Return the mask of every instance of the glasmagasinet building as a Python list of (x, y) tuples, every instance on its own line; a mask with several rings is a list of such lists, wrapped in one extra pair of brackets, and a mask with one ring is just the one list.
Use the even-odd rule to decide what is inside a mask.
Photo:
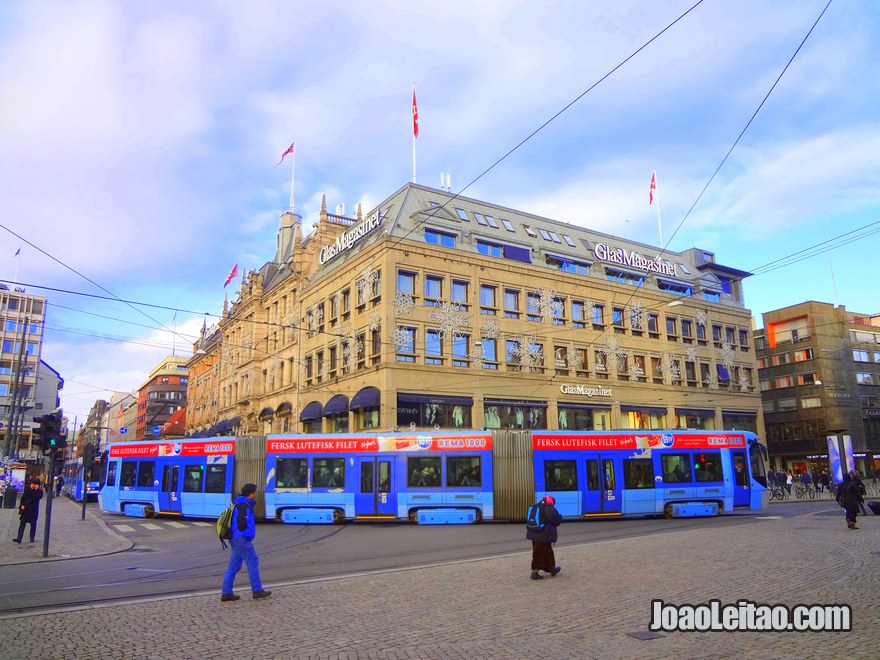
[(298, 212), (282, 213), (274, 259), (243, 277), (240, 290), (215, 327), (204, 329), (189, 367), (187, 434), (200, 436), (278, 432), (342, 432), (366, 430), (483, 428), (490, 429), (763, 429), (749, 310), (745, 308), (740, 280), (749, 273), (718, 264), (713, 253), (695, 247), (679, 254), (566, 223), (409, 183), (368, 212), (352, 218), (327, 213), (325, 199), (315, 229), (304, 237)]

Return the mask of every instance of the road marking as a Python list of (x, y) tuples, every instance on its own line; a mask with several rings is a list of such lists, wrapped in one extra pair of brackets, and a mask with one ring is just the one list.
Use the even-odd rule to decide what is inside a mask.
[(212, 523), (200, 521), (195, 521), (191, 524), (198, 526), (214, 526), (215, 524), (216, 523)]
[(779, 520), (783, 519), (783, 516), (756, 516), (755, 519), (758, 520)]
[(113, 526), (116, 531), (127, 532), (133, 532), (136, 530), (129, 525), (125, 524), (118, 524)]
[(184, 528), (188, 526), (184, 523), (176, 521), (170, 521), (166, 523), (169, 527), (180, 528)]
[(159, 525), (152, 523), (142, 523), (141, 526), (144, 529), (155, 530), (159, 530), (163, 528)]

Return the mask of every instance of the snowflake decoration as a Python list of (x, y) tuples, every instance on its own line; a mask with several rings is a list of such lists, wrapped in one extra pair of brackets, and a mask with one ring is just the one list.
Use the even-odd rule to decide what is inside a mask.
[(593, 323), (597, 313), (601, 308), (601, 307), (591, 300), (587, 300), (585, 306), (586, 322)]
[(315, 320), (318, 326), (324, 323), (324, 306), (325, 305), (321, 304), (316, 306), (315, 311)]
[(472, 348), (472, 353), (468, 356), (474, 368), (481, 369), (483, 364), (486, 359), (485, 347), (481, 345), (478, 348), (475, 344)]
[(439, 330), (438, 335), (441, 341), (450, 335), (455, 339), (460, 339), (462, 336), (462, 329), (469, 325), (469, 318), (464, 314), (459, 313), (462, 308), (458, 303), (453, 303), (446, 301), (439, 306), (433, 309), (428, 318), (439, 325)]
[(724, 366), (729, 370), (733, 368), (735, 362), (736, 352), (731, 343), (725, 340), (722, 343), (721, 347), (718, 351), (718, 357)]
[(536, 344), (538, 340), (536, 336), (527, 336), (520, 334), (515, 337), (513, 346), (509, 349), (508, 361), (518, 363), (520, 372), (528, 370), (533, 372), (543, 366), (543, 349)]
[(606, 363), (613, 358), (616, 364), (618, 369), (622, 368), (623, 362), (627, 355), (626, 351), (621, 348), (619, 340), (615, 335), (610, 335), (606, 340), (605, 344), (601, 345), (597, 350), (598, 352), (606, 357)]
[(382, 318), (381, 313), (378, 309), (372, 312), (369, 319), (369, 329), (372, 331), (378, 331), (381, 326), (381, 322)]
[(662, 356), (660, 363), (657, 367), (657, 371), (664, 376), (664, 380), (667, 380), (672, 383), (679, 382), (681, 377), (680, 368), (677, 362), (670, 354), (667, 353)]
[(314, 311), (310, 309), (306, 313), (306, 325), (308, 333), (311, 334), (315, 332), (316, 327)]
[(707, 323), (707, 316), (705, 310), (698, 310), (695, 316), (695, 320), (696, 324), (705, 327)]
[(407, 328), (398, 325), (392, 332), (390, 336), (390, 340), (397, 352), (401, 352), (411, 348), (411, 335)]
[(630, 320), (632, 330), (642, 330), (644, 326), (646, 311), (644, 304), (641, 300), (636, 300), (628, 306), (628, 313)]
[(548, 317), (560, 317), (562, 314), (562, 302), (556, 298), (557, 294), (556, 290), (551, 288), (539, 287), (537, 290), (538, 296), (537, 301), (538, 313), (541, 323), (545, 322)]
[(318, 381), (327, 381), (329, 374), (329, 363), (325, 359), (322, 363), (320, 368), (318, 372)]
[(357, 339), (353, 333), (348, 333), (343, 340), (342, 357), (343, 365), (347, 372), (351, 372), (356, 368), (356, 364), (361, 352), (361, 347)]
[(738, 384), (741, 392), (749, 392), (751, 387), (751, 383), (747, 375), (741, 374), (739, 378)]
[(336, 291), (330, 298), (332, 309), (338, 310), (342, 299), (342, 295), (340, 291)]
[(362, 270), (356, 283), (356, 287), (359, 295), (362, 300), (366, 300), (376, 284), (379, 280), (379, 272), (368, 265)]
[(710, 373), (708, 377), (703, 381), (707, 388), (711, 390), (719, 390), (719, 385), (717, 375)]
[(481, 326), (481, 336), (490, 339), (497, 339), (500, 333), (500, 328), (497, 320), (493, 317), (483, 318)]
[(640, 365), (634, 363), (630, 367), (628, 377), (630, 382), (638, 382), (644, 375), (644, 371)]
[(570, 369), (574, 369), (576, 371), (582, 370), (584, 362), (583, 357), (580, 352), (576, 350), (572, 353), (569, 353), (567, 357), (567, 364)]
[(692, 346), (688, 346), (686, 353), (686, 361), (691, 362), (697, 362), (697, 357), (696, 348)]
[(298, 315), (291, 311), (286, 314), (283, 319), (283, 324), (287, 327), (295, 329), (301, 324), (302, 320)]
[(392, 303), (398, 315), (407, 315), (412, 311), (415, 305), (414, 300), (411, 294), (405, 292), (397, 291), (393, 300)]

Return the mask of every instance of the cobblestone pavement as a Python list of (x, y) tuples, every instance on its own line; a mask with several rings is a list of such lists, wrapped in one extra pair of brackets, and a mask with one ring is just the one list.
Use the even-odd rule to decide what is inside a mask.
[[(14, 658), (292, 658), (349, 659), (374, 658), (627, 658), (808, 657), (821, 648), (821, 657), (874, 658), (880, 645), (880, 517), (860, 517), (860, 531), (847, 531), (841, 510), (830, 503), (827, 510), (784, 519), (773, 517), (773, 507), (750, 522), (729, 527), (696, 528), (638, 538), (556, 548), (562, 572), (557, 578), (529, 581), (529, 552), (465, 562), (271, 585), (272, 598), (255, 602), (249, 595), (243, 570), (236, 582), (241, 601), (221, 604), (218, 591), (26, 616), (5, 617), (0, 628), (0, 652)], [(652, 598), (677, 604), (704, 603), (715, 597), (727, 605), (741, 599), (770, 604), (850, 604), (853, 608), (853, 632), (767, 633), (669, 633), (646, 641), (628, 635), (649, 629)], [(218, 586), (224, 566), (217, 566)], [(40, 617), (36, 632), (32, 616)]]
[(30, 525), (26, 527), (23, 544), (14, 544), (10, 540), (17, 535), (19, 524), (18, 509), (0, 509), (0, 565), (4, 565), (102, 555), (128, 550), (133, 546), (132, 542), (109, 528), (97, 514), (97, 502), (87, 503), (86, 519), (82, 519), (82, 504), (63, 496), (53, 499), (49, 551), (47, 557), (43, 557), (45, 522), (45, 497), (41, 503), (35, 543), (28, 544)]

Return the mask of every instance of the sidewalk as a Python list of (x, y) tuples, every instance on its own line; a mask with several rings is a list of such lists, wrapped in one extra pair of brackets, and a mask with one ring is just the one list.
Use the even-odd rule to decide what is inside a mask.
[[(556, 549), (562, 572), (557, 578), (529, 581), (529, 551), (506, 556), (410, 569), (357, 574), (341, 578), (266, 585), (274, 592), (266, 601), (251, 600), (243, 572), (237, 580), (238, 602), (220, 603), (218, 591), (39, 614), (39, 635), (14, 634), (33, 625), (24, 615), (20, 621), (3, 621), (0, 648), (14, 648), (17, 658), (284, 658), (630, 658), (805, 657), (820, 649), (822, 657), (875, 658), (880, 640), (880, 516), (859, 517), (860, 531), (847, 531), (841, 510), (830, 503), (826, 510), (782, 520), (772, 515), (772, 508), (747, 523), (716, 528), (702, 527), (697, 520), (689, 530)], [(743, 598), (760, 604), (850, 604), (853, 609), (853, 631), (840, 633), (674, 632), (643, 641), (630, 635), (646, 633), (651, 622), (651, 600), (657, 598), (676, 605), (705, 603), (714, 598), (730, 605)]]
[(98, 505), (94, 501), (87, 504), (86, 520), (82, 520), (82, 505), (64, 496), (53, 498), (49, 552), (48, 557), (43, 557), (46, 495), (41, 501), (35, 544), (28, 543), (30, 528), (28, 524), (21, 545), (10, 541), (17, 536), (19, 524), (18, 508), (10, 509), (0, 509), (0, 565), (6, 565), (110, 554), (130, 549), (132, 542), (111, 530), (95, 513)]

